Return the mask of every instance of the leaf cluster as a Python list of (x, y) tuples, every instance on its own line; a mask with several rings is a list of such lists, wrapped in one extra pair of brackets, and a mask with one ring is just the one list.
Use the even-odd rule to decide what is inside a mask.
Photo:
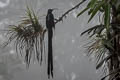
[(38, 17), (35, 13), (33, 9), (31, 9), (27, 6), (26, 12), (26, 16), (22, 18), (22, 19), (18, 25), (10, 25), (7, 30), (7, 35), (5, 35), (9, 38), (8, 39), (4, 44), (4, 46), (6, 46), (12, 42), (14, 42), (15, 50), (16, 48), (17, 53), (19, 53), (23, 56), (25, 56), (25, 63), (26, 61), (28, 68), (31, 61), (31, 59), (38, 59), (36, 60), (41, 62), (39, 63), (41, 63), (43, 59), (42, 60), (43, 52), (45, 47), (44, 42), (44, 36), (46, 32), (46, 30), (39, 21)]
[[(100, 21), (102, 16), (102, 23), (101, 21), (99, 25), (96, 25), (88, 29), (81, 33), (81, 35), (83, 35), (87, 33), (90, 36), (88, 37), (95, 39), (91, 41), (89, 45), (87, 49), (88, 53), (88, 56), (90, 56), (94, 54), (94, 55), (96, 59), (96, 65), (97, 63), (96, 69), (98, 69), (103, 68), (103, 72), (106, 73), (108, 73), (109, 72), (110, 74), (106, 76), (101, 79), (102, 80), (106, 79), (106, 77), (113, 75), (115, 76), (113, 77), (110, 77), (110, 80), (116, 79), (114, 78), (117, 77), (118, 77), (119, 70), (117, 68), (117, 72), (116, 69), (111, 72), (111, 71), (105, 71), (105, 65), (108, 64), (111, 59), (116, 55), (115, 47), (114, 47), (116, 43), (115, 42), (116, 38), (118, 39), (120, 35), (120, 30), (119, 26), (120, 27), (119, 23), (114, 23), (113, 25), (113, 18), (114, 14), (113, 9), (113, 5), (116, 6), (117, 2), (117, 0), (90, 0), (88, 4), (85, 9), (84, 9), (76, 16), (78, 17), (84, 13), (84, 12), (88, 11), (88, 14), (90, 17), (88, 21), (89, 22), (99, 13), (101, 14), (100, 19)], [(120, 11), (115, 11), (118, 12)], [(117, 74), (118, 76), (115, 75)], [(118, 21), (117, 19), (116, 21)], [(114, 52), (115, 54), (113, 54)]]

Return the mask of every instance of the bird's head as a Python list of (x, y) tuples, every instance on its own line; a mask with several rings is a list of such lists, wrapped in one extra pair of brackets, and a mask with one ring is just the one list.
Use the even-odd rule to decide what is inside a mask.
[(52, 9), (48, 9), (48, 13), (52, 13), (54, 9), (55, 10), (58, 8), (54, 8)]
[(48, 9), (48, 13), (53, 13), (51, 12), (55, 9)]

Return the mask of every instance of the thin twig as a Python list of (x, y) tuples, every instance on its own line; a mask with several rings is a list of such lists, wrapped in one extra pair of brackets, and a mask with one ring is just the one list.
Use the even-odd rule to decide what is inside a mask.
[(60, 17), (58, 18), (60, 19), (56, 20), (55, 24), (63, 20), (64, 16), (65, 18), (68, 13), (69, 15), (69, 11), (70, 12), (77, 8), (83, 3), (87, 0), (82, 0), (82, 1), (72, 8), (68, 10)]

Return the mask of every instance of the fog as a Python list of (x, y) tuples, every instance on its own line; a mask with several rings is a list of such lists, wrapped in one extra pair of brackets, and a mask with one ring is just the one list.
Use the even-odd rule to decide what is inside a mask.
[[(87, 23), (88, 18), (87, 13), (86, 13), (78, 18), (76, 18), (76, 16), (79, 11), (80, 10), (84, 8), (86, 3), (80, 7), (69, 14), (68, 15), (63, 21), (56, 24), (56, 27), (53, 39), (53, 44), (54, 64), (54, 78), (50, 80), (99, 80), (98, 72), (97, 74), (96, 72), (95, 65), (94, 61), (90, 61), (90, 60), (91, 59), (84, 55), (86, 54), (84, 46), (88, 38), (85, 36), (80, 36), (80, 33), (96, 23), (97, 23), (97, 18), (93, 21), (88, 24)], [(45, 26), (45, 16), (49, 8), (58, 8), (58, 10), (56, 10), (52, 13), (56, 16), (54, 17), (57, 18), (61, 16), (64, 12), (71, 8), (81, 0), (0, 0), (0, 28), (1, 30), (6, 28), (8, 25), (12, 24), (16, 24), (22, 18), (20, 17), (24, 15), (26, 4), (28, 4), (34, 9), (37, 11), (39, 16), (41, 16), (40, 18), (41, 23)], [(31, 64), (29, 69), (26, 69), (26, 65), (24, 63), (23, 57), (20, 56), (15, 53), (13, 45), (11, 45), (3, 49), (0, 49), (0, 80), (47, 80), (47, 74), (46, 70), (47, 65), (45, 64), (44, 63), (41, 67), (37, 62)], [(2, 44), (6, 39), (3, 31), (1, 31), (0, 38), (0, 44)], [(45, 41), (47, 44), (47, 39), (45, 38), (46, 39)], [(3, 62), (4, 64), (4, 66), (3, 67)], [(6, 72), (6, 73), (3, 72), (7, 71)], [(4, 67), (5, 66), (6, 66), (6, 68)], [(6, 76), (7, 74), (7, 78)]]

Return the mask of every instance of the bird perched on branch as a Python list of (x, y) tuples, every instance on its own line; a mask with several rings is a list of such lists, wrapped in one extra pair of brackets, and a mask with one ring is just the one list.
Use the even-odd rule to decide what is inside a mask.
[(51, 75), (52, 77), (53, 79), (53, 57), (52, 44), (53, 31), (53, 27), (55, 30), (54, 14), (53, 16), (52, 11), (55, 9), (48, 9), (47, 15), (46, 18), (46, 27), (48, 31), (48, 67), (47, 71), (48, 77), (49, 79)]

